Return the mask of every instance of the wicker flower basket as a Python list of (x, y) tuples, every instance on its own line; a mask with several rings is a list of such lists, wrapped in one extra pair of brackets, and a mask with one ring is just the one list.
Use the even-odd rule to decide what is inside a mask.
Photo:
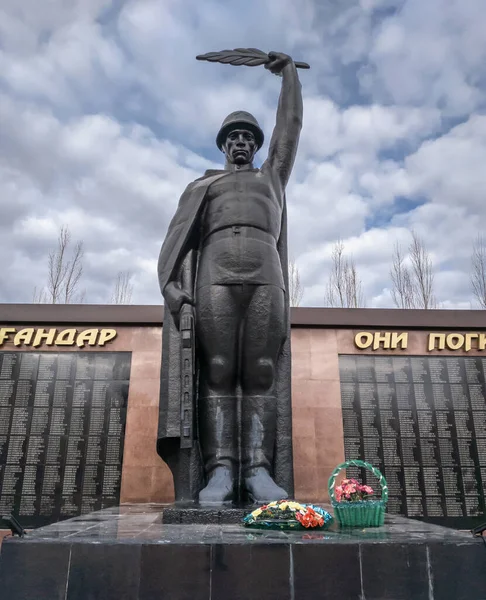
[[(334, 470), (329, 478), (328, 487), (329, 494), (334, 511), (336, 519), (341, 527), (378, 527), (384, 524), (385, 511), (388, 498), (388, 487), (385, 478), (379, 470), (368, 463), (360, 460), (350, 460), (338, 465)], [(364, 500), (356, 502), (337, 502), (335, 494), (335, 486), (336, 478), (342, 469), (350, 466), (363, 467), (371, 471), (379, 480), (382, 492), (381, 499), (377, 500)]]

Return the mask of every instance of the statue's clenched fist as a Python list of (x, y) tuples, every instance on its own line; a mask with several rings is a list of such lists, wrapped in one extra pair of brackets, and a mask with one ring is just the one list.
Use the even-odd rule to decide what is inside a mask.
[(194, 304), (194, 300), (188, 293), (181, 289), (179, 285), (174, 282), (169, 282), (165, 288), (164, 293), (164, 297), (165, 303), (171, 314), (177, 327), (179, 324), (180, 312), (184, 304)]
[(265, 64), (265, 68), (277, 75), (281, 74), (284, 67), (293, 62), (291, 57), (286, 54), (272, 51), (268, 53), (270, 61)]

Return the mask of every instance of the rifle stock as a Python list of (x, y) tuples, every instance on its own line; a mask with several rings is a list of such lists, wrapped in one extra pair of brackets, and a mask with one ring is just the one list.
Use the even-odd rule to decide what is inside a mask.
[(181, 351), (181, 390), (180, 413), (181, 432), (180, 443), (180, 448), (192, 448), (194, 440), (195, 406), (195, 322), (194, 309), (190, 304), (185, 304), (181, 310), (180, 319)]

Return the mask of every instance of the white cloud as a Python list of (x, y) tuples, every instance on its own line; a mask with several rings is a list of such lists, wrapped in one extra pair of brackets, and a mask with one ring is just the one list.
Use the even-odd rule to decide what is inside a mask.
[[(417, 151), (406, 158), (403, 165), (391, 162), (380, 164), (380, 169), (361, 177), (361, 184), (374, 192), (374, 199), (385, 196), (391, 200), (403, 194), (425, 200), (417, 208), (393, 215), (388, 226), (366, 230), (362, 223), (363, 213), (345, 216), (348, 224), (355, 222), (356, 230), (341, 237), (342, 228), (332, 224), (338, 233), (332, 239), (343, 238), (347, 250), (356, 259), (370, 304), (374, 306), (390, 305), (390, 297), (386, 290), (390, 283), (389, 271), (394, 243), (400, 242), (405, 250), (411, 237), (409, 233), (412, 228), (422, 237), (431, 255), (436, 271), (435, 285), (437, 298), (442, 307), (471, 308), (470, 261), (473, 241), (477, 233), (484, 232), (486, 209), (483, 191), (486, 185), (484, 166), (486, 159), (486, 120), (484, 116), (474, 115), (467, 122), (457, 126), (443, 136), (424, 142)], [(332, 246), (327, 236), (326, 242), (301, 257), (305, 285), (314, 280), (324, 264), (328, 268)], [(374, 209), (376, 218), (383, 213), (383, 206), (370, 201), (367, 206), (369, 215)]]
[[(54, 247), (59, 227), (68, 223), (74, 238), (83, 240), (86, 248), (87, 274), (93, 284), (105, 265), (105, 281), (103, 285), (97, 284), (87, 291), (91, 301), (105, 301), (109, 295), (106, 290), (119, 269), (138, 266), (139, 259), (156, 257), (179, 196), (188, 182), (200, 175), (190, 164), (206, 168), (212, 166), (186, 149), (155, 138), (150, 131), (137, 125), (121, 125), (104, 115), (80, 117), (65, 124), (41, 110), (12, 103), (3, 98), (0, 104), (5, 121), (9, 126), (8, 145), (2, 144), (2, 167), (0, 171), (0, 207), (2, 214), (11, 215), (4, 228), (3, 243), (9, 250), (9, 277), (4, 279), (2, 292), (4, 300), (29, 301), (35, 281), (45, 282), (47, 249)], [(156, 301), (158, 296), (155, 270), (149, 290), (136, 292), (138, 301)], [(37, 274), (27, 287), (17, 265), (24, 264), (27, 257), (34, 265), (29, 268)], [(111, 253), (115, 259), (107, 262), (105, 257)]]
[(440, 0), (407, 0), (398, 12), (381, 23), (375, 36), (369, 55), (369, 66), (363, 70), (363, 84), (376, 98), (383, 99), (399, 104), (439, 107), (447, 115), (465, 115), (484, 103), (486, 40), (484, 33), (484, 3), (480, 0), (454, 0), (445, 4)]
[(483, 167), (486, 163), (486, 115), (472, 115), (466, 123), (455, 127), (446, 135), (436, 140), (426, 143), (413, 155), (407, 158), (406, 165), (415, 188), (420, 192), (426, 191), (433, 201), (443, 204), (466, 207), (475, 212), (482, 212), (484, 208), (484, 189), (486, 189), (486, 171)]
[[(53, 0), (47, 2), (4, 0), (0, 9), (0, 122), (0, 202), (2, 239), (0, 301), (30, 301), (33, 286), (45, 279), (46, 259), (61, 224), (68, 223), (75, 238), (83, 239), (86, 247), (85, 284), (89, 301), (104, 302), (118, 270), (128, 268), (135, 272), (135, 302), (160, 302), (155, 268), (159, 247), (184, 185), (222, 161), (213, 141), (222, 119), (233, 109), (251, 110), (263, 124), (268, 142), (273, 125), (280, 81), (264, 70), (196, 62), (195, 54), (231, 47), (250, 46), (286, 51), (312, 64), (312, 70), (301, 73), (305, 103), (305, 115), (300, 150), (288, 191), (291, 252), (297, 259), (306, 288), (305, 303), (322, 304), (332, 246), (339, 237), (357, 262), (370, 306), (390, 306), (389, 268), (394, 242), (408, 243), (412, 227), (425, 238), (437, 269), (436, 290), (441, 306), (467, 308), (470, 304), (468, 273), (471, 244), (476, 232), (483, 230), (486, 151), (485, 83), (486, 43), (482, 25), (486, 11), (481, 1), (443, 3), (438, 0), (352, 0), (342, 3), (324, 3), (313, 0), (251, 0), (244, 5), (225, 1), (130, 0), (120, 3), (101, 0)], [(447, 131), (451, 116), (464, 122)]]

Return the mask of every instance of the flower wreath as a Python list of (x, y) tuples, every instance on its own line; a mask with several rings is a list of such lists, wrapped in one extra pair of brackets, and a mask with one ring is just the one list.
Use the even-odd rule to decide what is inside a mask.
[(321, 528), (330, 525), (333, 519), (331, 515), (321, 507), (310, 504), (303, 504), (289, 500), (281, 500), (271, 502), (256, 509), (244, 517), (243, 521), (246, 526), (254, 526), (256, 527), (260, 524), (264, 525), (270, 521), (288, 522), (289, 525), (296, 522), (305, 528)]

